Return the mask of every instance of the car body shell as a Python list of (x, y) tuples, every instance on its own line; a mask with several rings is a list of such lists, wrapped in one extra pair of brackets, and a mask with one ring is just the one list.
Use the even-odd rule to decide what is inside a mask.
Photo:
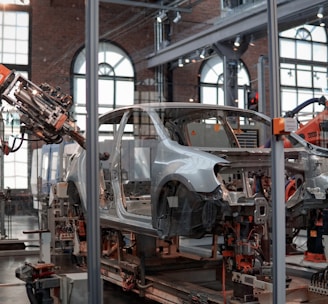
[[(239, 129), (238, 122), (247, 120), (251, 128), (257, 120), (270, 131), (272, 119), (260, 113), (232, 107), (185, 103), (158, 103), (154, 104), (142, 104), (118, 108), (99, 117), (100, 137), (106, 137), (106, 130), (110, 130), (111, 136), (100, 145), (100, 151), (110, 153), (109, 161), (100, 161), (101, 170), (107, 171), (107, 178), (100, 179), (102, 189), (110, 193), (101, 207), (101, 221), (111, 227), (122, 228), (145, 234), (158, 235), (164, 238), (176, 235), (183, 235), (191, 237), (199, 237), (205, 233), (212, 232), (225, 215), (231, 214), (238, 204), (238, 209), (243, 204), (256, 206), (255, 197), (249, 186), (250, 173), (270, 175), (271, 162), (270, 149), (264, 148), (265, 141), (270, 140), (272, 135), (263, 133), (263, 129), (257, 130), (262, 140), (255, 148), (241, 147), (236, 135)], [(297, 191), (286, 206), (292, 206), (293, 213), (304, 208), (304, 197), (308, 197), (311, 204), (322, 206), (326, 205), (326, 195), (314, 195), (314, 193), (325, 193), (327, 180), (326, 165), (321, 166), (324, 172), (310, 173), (308, 169), (318, 157), (326, 164), (328, 153), (327, 149), (311, 145), (296, 134), (292, 133), (289, 138), (295, 144), (293, 149), (286, 149), (287, 156), (286, 169), (292, 177), (299, 171), (311, 188), (310, 192), (303, 187), (302, 195)], [(218, 128), (213, 134), (225, 125), (228, 146), (204, 146), (200, 147), (190, 144), (191, 132), (198, 133), (195, 130), (187, 130), (186, 126), (190, 124), (196, 127), (201, 121), (205, 126), (207, 121), (215, 116), (219, 117), (220, 123), (210, 125)], [(79, 147), (71, 159), (70, 169), (66, 180), (74, 186), (70, 193), (77, 193), (82, 205), (86, 208), (86, 151)], [(137, 139), (130, 134), (137, 133), (127, 128), (129, 124), (134, 125), (137, 116), (133, 113), (144, 116), (139, 122), (146, 118), (156, 138), (148, 140)], [(227, 183), (218, 177), (221, 173), (228, 178), (238, 176), (243, 189), (227, 188)], [(132, 150), (123, 156), (126, 129), (130, 130), (127, 147), (132, 145)], [(140, 169), (145, 181), (130, 179)], [(149, 157), (135, 160), (134, 151), (142, 152)], [(142, 210), (147, 205), (150, 211), (143, 214), (136, 209)], [(148, 189), (136, 199), (134, 193), (139, 193), (142, 189)], [(127, 172), (121, 171), (124, 166), (133, 169)], [(136, 206), (134, 211), (129, 211), (129, 204)], [(139, 141), (149, 145), (137, 146)], [(183, 135), (188, 131), (189, 138)], [(111, 126), (102, 129), (102, 125)], [(209, 136), (205, 129), (204, 136)], [(269, 203), (270, 197), (265, 198)], [(240, 121), (240, 116), (245, 117)]]

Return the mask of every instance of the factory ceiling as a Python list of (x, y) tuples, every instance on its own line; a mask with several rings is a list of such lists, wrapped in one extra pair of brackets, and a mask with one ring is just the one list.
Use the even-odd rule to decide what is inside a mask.
[[(232, 44), (238, 34), (246, 40), (249, 40), (251, 36), (255, 40), (267, 36), (268, 32), (268, 17), (267, 1), (250, 1), (250, 6), (242, 5), (242, 9), (236, 10), (231, 14), (227, 14), (206, 22), (207, 26), (198, 31), (194, 31), (191, 35), (187, 35), (182, 40), (173, 41), (169, 44), (154, 51), (147, 56), (148, 68), (151, 68), (176, 61), (181, 57), (193, 51), (213, 46)], [(280, 31), (304, 24), (318, 24), (318, 19), (316, 16), (319, 6), (323, 6), (325, 11), (328, 11), (328, 1), (324, 0), (276, 0), (277, 8), (278, 30)], [(162, 10), (174, 12), (192, 13), (193, 9), (205, 0), (144, 0), (140, 1), (124, 0), (101, 0), (98, 2), (111, 3), (133, 7), (138, 7), (153, 11), (154, 16)]]
[(139, 7), (159, 9), (176, 11), (183, 12), (191, 12), (192, 7), (202, 2), (204, 0), (187, 0), (163, 1), (151, 0), (147, 1), (114, 0), (101, 0), (101, 2), (113, 3), (123, 5)]
[[(263, 1), (247, 10), (247, 9), (237, 12), (235, 16), (231, 15), (221, 18), (209, 28), (185, 39), (172, 44), (149, 55), (148, 60), (148, 67), (151, 68), (170, 62), (192, 51), (211, 45), (219, 43), (229, 43), (235, 39), (236, 35), (248, 36), (253, 35), (256, 39), (267, 36), (268, 31), (267, 24), (268, 17), (267, 2)], [(304, 24), (315, 24), (319, 22), (316, 16), (319, 6), (323, 6), (326, 11), (328, 9), (328, 5), (327, 1), (319, 0), (296, 0), (292, 1), (284, 0), (277, 0), (277, 15), (279, 31), (283, 30)]]

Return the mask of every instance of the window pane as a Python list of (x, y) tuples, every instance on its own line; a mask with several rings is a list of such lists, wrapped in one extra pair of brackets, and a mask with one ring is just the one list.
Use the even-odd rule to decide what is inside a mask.
[(296, 84), (296, 78), (295, 65), (291, 64), (281, 64), (280, 74), (281, 82), (282, 85), (291, 86), (295, 86)]
[(13, 40), (4, 40), (3, 52), (7, 52), (8, 53), (13, 51), (17, 49), (16, 48), (15, 41)]
[(26, 55), (24, 54), (18, 54), (17, 53), (15, 62), (16, 64), (27, 65), (28, 63), (28, 59)]
[(295, 91), (291, 89), (282, 89), (281, 96), (282, 94), (282, 113), (285, 113), (293, 109), (297, 106), (297, 95)]
[(297, 85), (301, 87), (312, 87), (312, 73), (309, 69), (309, 67), (301, 66), (297, 67), (299, 68), (297, 72)]
[[(295, 38), (296, 30), (294, 27), (293, 29), (291, 29), (281, 32), (280, 35), (281, 37), (294, 38)], [(282, 40), (284, 39), (279, 39)]]
[(118, 75), (126, 77), (130, 77), (133, 76), (133, 68), (129, 60), (125, 59), (121, 61), (120, 61), (118, 65), (115, 66), (115, 73)]
[(312, 46), (311, 42), (305, 41), (297, 41), (296, 49), (297, 53), (296, 58), (298, 59), (311, 60), (312, 58)]
[(206, 61), (206, 62), (202, 68), (201, 77), (201, 82), (213, 83), (217, 83), (217, 81), (219, 77), (223, 72), (223, 64), (222, 59), (218, 56), (216, 56), (212, 58)]
[(224, 105), (224, 97), (223, 90), (219, 88), (218, 90), (216, 87), (208, 87), (204, 86), (201, 91), (202, 95), (201, 96), (201, 102), (204, 103), (209, 104), (213, 104)]
[(29, 18), (28, 14), (27, 14), (24, 12), (19, 12), (15, 13), (17, 14), (17, 26), (21, 26), (28, 27), (29, 23)]
[(12, 39), (16, 38), (16, 27), (12, 26), (4, 26), (3, 29), (3, 38), (6, 39), (6, 38), (8, 39)]
[(4, 163), (4, 176), (5, 174), (4, 183), (4, 188), (18, 189), (24, 189), (28, 188), (27, 177), (28, 168), (27, 161), (27, 142), (25, 141), (22, 146), (18, 151), (14, 153), (10, 153), (10, 154), (6, 156), (6, 160)]
[(28, 54), (28, 42), (26, 41), (17, 41), (16, 45), (17, 47), (17, 51), (18, 49), (19, 53), (24, 54)]
[(3, 53), (3, 62), (10, 63), (16, 63), (15, 59), (15, 55), (13, 54)]
[(280, 39), (280, 53), (281, 57), (290, 58), (294, 58), (295, 56), (295, 42), (290, 40), (284, 39)]
[(325, 27), (317, 26), (311, 26), (310, 31), (311, 31), (312, 39), (313, 41), (325, 43), (327, 42), (327, 36), (326, 29)]
[(322, 62), (326, 63), (327, 61), (327, 45), (319, 44), (314, 44), (313, 51), (313, 60), (315, 61)]
[(4, 16), (4, 23), (8, 25), (16, 25), (16, 23), (17, 13), (15, 12), (6, 12), (6, 14)]
[(127, 105), (133, 104), (134, 98), (134, 85), (132, 82), (122, 81), (118, 81), (117, 84), (118, 89), (117, 92), (117, 104), (118, 106)]
[(16, 38), (19, 40), (23, 40), (27, 41), (28, 39), (28, 28), (18, 27), (20, 28), (17, 28), (16, 34)]
[(75, 115), (76, 123), (80, 129), (81, 131), (85, 131), (86, 129), (86, 114), (84, 114), (84, 111), (80, 111), (80, 109), (77, 109)]
[(86, 92), (85, 80), (84, 78), (76, 77), (74, 79), (74, 95), (75, 105), (85, 104)]
[(316, 88), (320, 88), (321, 90), (325, 90), (323, 89), (327, 88), (327, 68), (321, 67), (314, 67), (313, 79), (314, 87)]
[(114, 81), (112, 80), (99, 80), (99, 105), (102, 104), (108, 104), (112, 105), (113, 104), (114, 96)]

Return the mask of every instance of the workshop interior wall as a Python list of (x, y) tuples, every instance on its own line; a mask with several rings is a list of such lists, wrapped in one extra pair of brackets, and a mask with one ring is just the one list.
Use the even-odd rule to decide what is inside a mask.
[[(31, 7), (32, 14), (31, 80), (37, 84), (46, 82), (59, 87), (66, 93), (71, 93), (70, 73), (71, 65), (75, 53), (85, 45), (85, 12), (84, 1), (78, 0), (61, 1), (57, 0), (48, 1), (38, 0), (31, 0)], [(136, 74), (136, 92), (149, 92), (153, 92), (142, 96), (156, 96), (157, 85), (156, 69), (147, 69), (147, 57), (155, 52), (155, 10), (100, 2), (99, 13), (99, 38), (108, 40), (116, 44), (125, 50), (133, 62)], [(172, 43), (181, 40), (207, 28), (219, 19), (220, 5), (216, 1), (206, 0), (193, 8), (192, 13), (183, 13), (181, 21), (177, 24), (170, 22), (170, 28), (167, 34)], [(198, 90), (200, 61), (181, 69), (164, 66), (164, 85), (171, 86), (173, 93), (173, 101), (187, 101), (191, 98), (198, 103)], [(251, 82), (257, 78), (256, 66), (259, 56), (267, 54), (267, 45), (264, 40), (256, 44), (257, 46), (246, 51), (242, 58), (251, 74)], [(165, 101), (170, 99), (171, 94), (164, 92)]]

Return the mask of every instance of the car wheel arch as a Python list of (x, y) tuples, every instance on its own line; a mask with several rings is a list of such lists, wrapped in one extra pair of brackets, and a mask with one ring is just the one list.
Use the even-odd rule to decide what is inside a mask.
[[(153, 228), (157, 229), (159, 235), (164, 238), (173, 236), (174, 235), (182, 235), (187, 236), (189, 232), (184, 233), (181, 229), (182, 226), (177, 222), (177, 218), (172, 215), (176, 213), (174, 206), (176, 204), (180, 201), (180, 199), (176, 200), (173, 197), (178, 196), (179, 198), (179, 193), (181, 193), (181, 188), (183, 193), (190, 193), (185, 196), (190, 199), (186, 201), (187, 205), (183, 205), (188, 208), (192, 208), (194, 200), (200, 203), (201, 199), (199, 195), (195, 191), (188, 181), (182, 178), (179, 179), (175, 178), (176, 179), (171, 178), (166, 181), (159, 189), (157, 195), (157, 199), (153, 202), (154, 204), (152, 210), (152, 220)], [(180, 210), (182, 210), (180, 205), (175, 206)], [(171, 196), (172, 200), (167, 199)]]
[(183, 176), (177, 174), (173, 174), (165, 177), (156, 187), (155, 191), (152, 193), (151, 198), (151, 202), (153, 206), (156, 206), (161, 194), (163, 190), (167, 185), (176, 184), (182, 184), (190, 191), (196, 191), (190, 182), (190, 181)]

